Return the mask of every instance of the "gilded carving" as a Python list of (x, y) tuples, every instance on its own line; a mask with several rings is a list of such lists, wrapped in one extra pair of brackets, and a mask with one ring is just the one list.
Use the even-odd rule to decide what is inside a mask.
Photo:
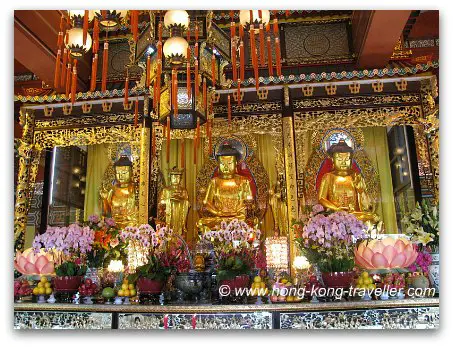
[(90, 126), (94, 125), (105, 124), (111, 125), (115, 123), (133, 123), (134, 119), (134, 114), (130, 113), (120, 113), (116, 114), (98, 114), (82, 117), (76, 117), (78, 116), (60, 118), (52, 119), (43, 119), (35, 121), (35, 126), (37, 130), (49, 128), (64, 127)]
[[(241, 105), (237, 105), (236, 103), (231, 103), (231, 109), (232, 113), (248, 113), (265, 112), (280, 111), (282, 110), (282, 106), (281, 102), (277, 101), (271, 101), (273, 102), (257, 103), (241, 103)], [(213, 108), (215, 114), (224, 114), (228, 112), (228, 105), (215, 105)], [(243, 98), (243, 91), (242, 93), (241, 93)], [(237, 95), (234, 92), (233, 95)]]

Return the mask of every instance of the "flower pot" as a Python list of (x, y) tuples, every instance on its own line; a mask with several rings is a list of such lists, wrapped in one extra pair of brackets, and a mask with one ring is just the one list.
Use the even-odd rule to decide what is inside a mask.
[(53, 280), (54, 287), (55, 291), (60, 292), (64, 292), (68, 293), (73, 292), (77, 292), (83, 278), (83, 276), (56, 276)]
[(355, 274), (352, 270), (348, 272), (323, 272), (322, 275), (322, 279), (324, 283), (324, 285), (328, 288), (349, 288), (353, 280)]
[(220, 286), (227, 286), (230, 288), (231, 294), (234, 294), (234, 290), (242, 288), (248, 288), (250, 280), (248, 275), (239, 275), (232, 279), (228, 279), (220, 281)]
[(436, 293), (439, 293), (439, 288), (440, 268), (440, 257), (439, 253), (431, 253), (432, 260), (432, 264), (429, 267), (429, 279), (431, 283), (431, 284), (435, 289)]
[(141, 294), (160, 294), (164, 285), (164, 282), (163, 282), (142, 277), (140, 277), (137, 281), (137, 288)]

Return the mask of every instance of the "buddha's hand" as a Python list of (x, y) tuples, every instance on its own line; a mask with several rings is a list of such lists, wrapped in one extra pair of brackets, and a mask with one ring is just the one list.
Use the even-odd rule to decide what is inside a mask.
[(365, 189), (365, 187), (363, 179), (362, 179), (361, 175), (357, 174), (354, 178), (354, 185), (358, 193), (362, 193)]
[(108, 197), (108, 192), (106, 190), (102, 189), (103, 190), (100, 190), (99, 194), (101, 198), (101, 199), (106, 200)]

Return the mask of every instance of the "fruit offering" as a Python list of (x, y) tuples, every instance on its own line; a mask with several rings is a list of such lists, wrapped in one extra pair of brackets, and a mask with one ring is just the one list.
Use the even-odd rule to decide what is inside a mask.
[(127, 279), (124, 279), (120, 289), (118, 291), (118, 296), (121, 297), (132, 297), (136, 296), (136, 292), (135, 285), (131, 283), (131, 285)]
[(113, 298), (115, 296), (115, 292), (113, 288), (109, 287), (105, 287), (102, 291), (102, 296), (107, 299)]
[(264, 296), (268, 295), (268, 290), (265, 283), (262, 279), (261, 276), (256, 276), (255, 275), (254, 280), (251, 286), (251, 295), (254, 296)]
[(47, 277), (43, 276), (42, 276), (36, 287), (33, 290), (33, 294), (37, 296), (40, 295), (48, 295), (52, 294), (53, 291), (51, 283), (48, 281)]
[(369, 274), (369, 273), (365, 271), (361, 273), (356, 282), (356, 288), (369, 289), (369, 290), (374, 289), (376, 288), (376, 284), (375, 286), (373, 279)]
[(389, 273), (383, 278), (382, 285), (384, 288), (391, 289), (395, 288), (399, 290), (400, 289), (404, 289), (405, 287), (405, 278), (403, 274), (393, 273)]
[(31, 294), (32, 293), (32, 289), (30, 286), (28, 281), (24, 280), (18, 280), (14, 281), (14, 296), (27, 296)]
[(97, 291), (97, 286), (95, 283), (94, 284), (90, 278), (86, 278), (83, 283), (79, 288), (79, 292), (81, 296), (93, 296)]
[(297, 296), (297, 288), (293, 284), (291, 278), (288, 276), (283, 276), (274, 284), (270, 298), (271, 302), (300, 302), (302, 299)]

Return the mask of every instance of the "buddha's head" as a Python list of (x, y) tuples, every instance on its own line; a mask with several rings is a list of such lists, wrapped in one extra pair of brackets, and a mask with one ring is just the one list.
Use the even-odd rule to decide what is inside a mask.
[(175, 186), (179, 186), (181, 182), (182, 178), (183, 170), (180, 170), (175, 167), (173, 167), (169, 174), (170, 185)]
[(240, 159), (240, 154), (235, 148), (228, 144), (224, 144), (219, 148), (219, 152), (217, 155), (217, 160), (219, 164), (219, 171), (222, 176), (230, 176), (236, 173), (237, 164), (239, 157)]
[(351, 169), (352, 165), (352, 160), (353, 150), (344, 140), (340, 140), (338, 143), (333, 145), (329, 148), (328, 153), (331, 157), (333, 162), (335, 172), (347, 172)]
[(130, 183), (132, 179), (132, 163), (127, 155), (122, 155), (114, 164), (115, 173), (115, 177), (118, 183), (122, 186), (126, 185)]

